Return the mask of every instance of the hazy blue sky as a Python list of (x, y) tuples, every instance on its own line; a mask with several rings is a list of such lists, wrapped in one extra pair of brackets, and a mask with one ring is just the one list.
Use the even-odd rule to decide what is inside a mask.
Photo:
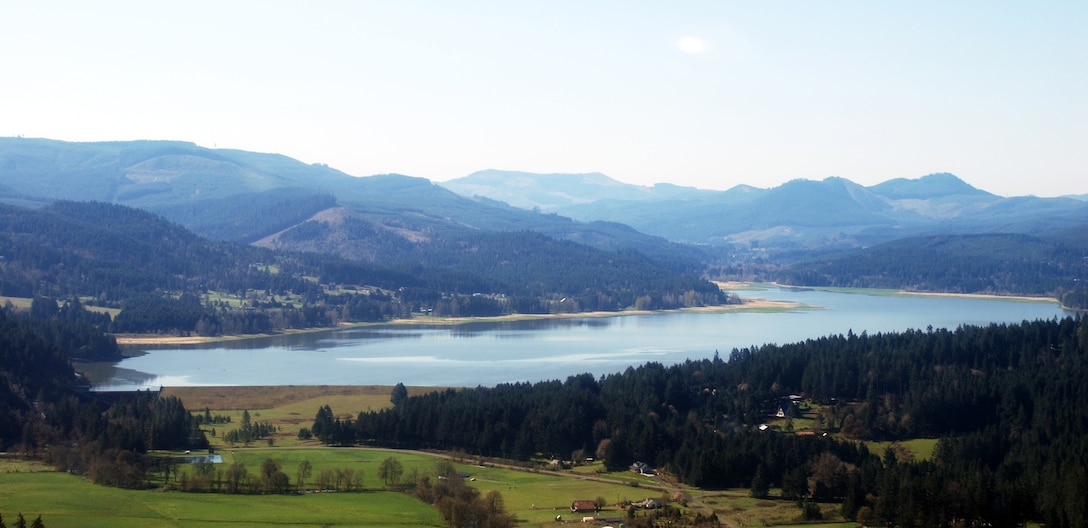
[(487, 168), (544, 172), (600, 172), (631, 184), (667, 182), (721, 190), (742, 183), (770, 188), (791, 179), (842, 176), (866, 185), (947, 170), (976, 186), (1002, 195), (1088, 193), (1088, 2), (911, 1), (647, 2), (536, 1), (154, 2), (4, 2), (0, 22), (0, 135), (74, 140), (178, 139), (206, 146), (281, 153), (309, 163), (321, 162), (355, 175), (395, 172), (442, 181)]

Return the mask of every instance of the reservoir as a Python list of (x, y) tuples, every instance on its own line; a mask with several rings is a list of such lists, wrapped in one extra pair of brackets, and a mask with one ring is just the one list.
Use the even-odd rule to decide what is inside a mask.
[(939, 296), (889, 295), (771, 288), (737, 291), (743, 297), (802, 303), (806, 308), (785, 311), (675, 312), (616, 316), (471, 323), (450, 326), (386, 325), (197, 345), (140, 348), (127, 351), (133, 355), (118, 362), (78, 365), (97, 390), (136, 390), (163, 386), (224, 385), (393, 385), (399, 382), (412, 386), (492, 386), (500, 383), (551, 380), (588, 372), (597, 377), (649, 362), (671, 364), (720, 355), (725, 360), (734, 348), (791, 343), (833, 334), (890, 332), (931, 327), (954, 329), (963, 324), (980, 325), (1060, 318), (1073, 314), (1062, 310), (1057, 303)]

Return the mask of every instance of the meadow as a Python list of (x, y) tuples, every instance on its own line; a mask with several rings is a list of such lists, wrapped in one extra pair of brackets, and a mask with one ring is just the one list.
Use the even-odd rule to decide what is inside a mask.
[(372, 527), (387, 528), (444, 526), (436, 509), (402, 493), (378, 491), (358, 493), (316, 493), (300, 495), (239, 495), (168, 492), (149, 490), (127, 490), (95, 485), (80, 477), (56, 472), (32, 472), (32, 468), (16, 468), (8, 463), (6, 472), (0, 474), (0, 513), (4, 514), (6, 522), (11, 523), (20, 511), (29, 521), (40, 514), (46, 526), (59, 527), (176, 528), (228, 526), (242, 528), (269, 526), (314, 527)]
[[(369, 527), (444, 526), (436, 510), (405, 492), (384, 490), (376, 467), (389, 456), (399, 459), (407, 473), (432, 474), (437, 457), (431, 454), (351, 448), (316, 448), (253, 448), (222, 452), (225, 465), (242, 461), (253, 474), (265, 459), (275, 459), (294, 480), (295, 469), (302, 460), (310, 460), (315, 475), (323, 469), (350, 468), (364, 473), (362, 492), (330, 492), (278, 495), (239, 495), (151, 490), (126, 490), (94, 485), (81, 477), (54, 472), (33, 463), (7, 460), (0, 467), (0, 512), (10, 521), (21, 511), (29, 520), (40, 514), (48, 527), (83, 527), (104, 526), (104, 518), (113, 527), (213, 527), (288, 526)], [(634, 487), (630, 473), (605, 474), (601, 480), (589, 480), (539, 471), (524, 471), (467, 462), (454, 464), (482, 494), (495, 489), (503, 495), (507, 510), (525, 527), (555, 526), (557, 516), (568, 522), (579, 522), (585, 514), (569, 512), (572, 500), (604, 500), (606, 505), (598, 515), (602, 517), (624, 517), (622, 503), (651, 497), (665, 502), (675, 491), (658, 488), (648, 479)], [(750, 499), (746, 490), (710, 492), (686, 490), (682, 491), (691, 508), (710, 507), (731, 526), (764, 526), (799, 522), (799, 510), (792, 501)], [(838, 505), (828, 505), (829, 516)], [(313, 476), (306, 483), (312, 487)]]
[[(241, 461), (254, 476), (266, 459), (276, 460), (295, 486), (299, 464), (307, 460), (313, 468), (303, 487), (309, 493), (280, 495), (237, 495), (154, 490), (125, 490), (93, 485), (81, 477), (55, 472), (36, 463), (0, 457), (0, 512), (9, 524), (20, 511), (30, 520), (40, 514), (47, 526), (101, 526), (107, 517), (111, 526), (128, 527), (272, 526), (443, 526), (437, 510), (402, 491), (387, 489), (377, 470), (384, 459), (394, 456), (404, 468), (402, 482), (436, 474), (436, 465), (442, 458), (450, 461), (482, 495), (494, 489), (502, 494), (507, 510), (518, 518), (520, 526), (555, 526), (556, 516), (565, 521), (580, 521), (584, 515), (569, 512), (573, 500), (597, 500), (606, 504), (600, 517), (624, 517), (624, 503), (653, 498), (687, 511), (714, 512), (727, 526), (787, 526), (800, 522), (800, 511), (795, 502), (773, 499), (779, 492), (773, 489), (769, 500), (749, 498), (748, 490), (697, 490), (672, 481), (625, 472), (606, 472), (598, 462), (552, 473), (540, 465), (519, 467), (462, 455), (358, 448), (326, 448), (314, 440), (298, 440), (298, 429), (310, 426), (318, 408), (327, 404), (341, 417), (352, 417), (360, 411), (389, 407), (390, 386), (335, 386), (285, 387), (194, 387), (164, 389), (164, 395), (179, 396), (191, 411), (231, 416), (231, 423), (204, 427), (207, 432), (216, 427), (217, 435), (208, 437), (215, 452), (223, 456), (222, 468)], [(227, 444), (221, 437), (228, 431), (240, 427), (242, 410), (248, 410), (253, 421), (266, 421), (280, 428), (271, 441), (258, 441), (248, 446)], [(350, 469), (363, 475), (361, 492), (313, 492), (318, 473), (324, 470)], [(895, 445), (896, 450), (911, 452), (915, 458), (930, 458), (935, 440), (918, 440)], [(840, 519), (837, 503), (821, 505), (830, 527)], [(796, 429), (808, 428), (809, 411), (794, 421)], [(409, 387), (409, 395), (437, 389)], [(184, 464), (174, 484), (191, 470)], [(882, 451), (886, 445), (874, 444), (870, 448)], [(156, 456), (182, 456), (178, 453), (160, 453)]]

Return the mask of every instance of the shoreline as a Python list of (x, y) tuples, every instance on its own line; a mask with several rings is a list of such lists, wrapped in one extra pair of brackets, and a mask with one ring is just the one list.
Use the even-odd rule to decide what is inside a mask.
[(486, 323), (554, 319), (597, 318), (684, 312), (699, 313), (720, 313), (758, 311), (786, 311), (804, 309), (819, 309), (819, 307), (788, 301), (779, 301), (757, 298), (746, 298), (739, 304), (730, 304), (663, 310), (628, 310), (617, 312), (596, 311), (590, 312), (539, 314), (513, 314), (490, 317), (445, 317), (423, 316), (379, 322), (367, 322), (345, 323), (332, 327), (292, 329), (270, 334), (211, 336), (173, 336), (118, 334), (114, 335), (118, 345), (125, 346), (156, 345), (191, 345), (240, 340), (256, 339), (298, 334), (370, 327), (418, 325), (445, 326), (455, 326), (473, 323)]
[[(172, 336), (115, 334), (118, 345), (128, 346), (179, 345), (192, 345), (241, 340), (257, 339), (289, 335), (369, 327), (425, 325), (438, 326), (453, 326), (475, 323), (488, 323), (556, 319), (617, 317), (663, 313), (691, 312), (696, 313), (762, 312), (818, 309), (822, 307), (790, 301), (777, 301), (753, 297), (742, 299), (742, 303), (663, 310), (628, 310), (616, 312), (595, 311), (591, 312), (536, 314), (512, 314), (490, 317), (440, 317), (420, 315), (407, 319), (398, 319), (389, 321), (344, 323), (334, 327), (291, 329), (269, 334), (234, 335), (214, 336)], [(1056, 298), (1044, 297), (986, 294), (909, 291), (905, 290), (795, 286), (772, 282), (768, 283), (724, 281), (712, 281), (724, 291), (746, 291), (755, 292), (771, 287), (787, 290), (811, 290), (858, 294), (986, 299), (1014, 302), (1041, 302), (1058, 303), (1063, 310), (1076, 311), (1062, 306)]]

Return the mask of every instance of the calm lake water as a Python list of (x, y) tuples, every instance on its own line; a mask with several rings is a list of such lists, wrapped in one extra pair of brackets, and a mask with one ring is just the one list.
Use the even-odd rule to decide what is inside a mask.
[(888, 296), (796, 290), (769, 289), (737, 292), (743, 297), (793, 301), (821, 308), (775, 313), (669, 313), (609, 317), (466, 324), (452, 327), (405, 326), (361, 328), (215, 344), (129, 350), (136, 355), (115, 363), (93, 363), (80, 366), (98, 390), (129, 390), (170, 386), (217, 385), (367, 385), (486, 386), (507, 382), (552, 380), (587, 372), (597, 377), (648, 362), (672, 364), (691, 359), (712, 357), (717, 350), (725, 359), (733, 349), (770, 343), (784, 344), (832, 334), (889, 332), (909, 329), (952, 328), (965, 324), (1014, 323), (1067, 316), (1057, 303), (919, 296)]

